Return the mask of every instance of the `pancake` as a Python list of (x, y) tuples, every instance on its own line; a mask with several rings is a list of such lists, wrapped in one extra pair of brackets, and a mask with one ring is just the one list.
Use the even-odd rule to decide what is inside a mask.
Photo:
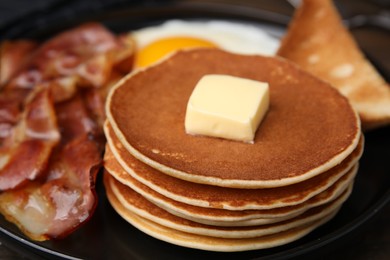
[(144, 197), (133, 190), (117, 181), (110, 175), (106, 173), (105, 180), (105, 184), (110, 186), (111, 192), (126, 209), (149, 220), (170, 228), (189, 233), (214, 237), (231, 238), (247, 238), (258, 237), (282, 232), (320, 219), (339, 209), (341, 205), (348, 197), (353, 187), (348, 189), (339, 197), (330, 203), (309, 210), (303, 214), (291, 219), (273, 224), (247, 227), (223, 227), (201, 224), (175, 216), (145, 199)]
[(358, 146), (343, 162), (326, 172), (305, 181), (295, 184), (275, 188), (261, 189), (249, 189), (227, 188), (189, 182), (166, 175), (134, 158), (127, 150), (125, 150), (114, 133), (110, 129), (109, 125), (105, 124), (105, 132), (108, 144), (114, 156), (119, 163), (130, 175), (150, 188), (167, 197), (187, 204), (201, 207), (220, 208), (232, 210), (261, 209), (270, 209), (301, 204), (332, 186), (336, 181), (346, 174), (355, 175), (358, 168), (356, 164), (362, 153), (363, 149), (363, 138)]
[(286, 34), (283, 39), (277, 54), (288, 59), (289, 59), (320, 78), (329, 82), (350, 100), (352, 105), (355, 107), (361, 117), (362, 125), (365, 130), (381, 126), (390, 123), (390, 87), (366, 58), (355, 41), (352, 34), (343, 26), (342, 20), (331, 0), (303, 0), (301, 6), (297, 9)]
[[(152, 167), (171, 176), (192, 182), (235, 188), (259, 188), (284, 186), (305, 181), (340, 164), (357, 147), (361, 135), (359, 118), (346, 98), (328, 84), (305, 72), (292, 63), (276, 57), (248, 56), (228, 53), (217, 49), (198, 49), (179, 52), (159, 64), (129, 75), (120, 81), (109, 94), (106, 105), (107, 118), (121, 143), (133, 156)], [(224, 139), (187, 135), (184, 129), (184, 121), (187, 102), (197, 82), (203, 75), (212, 73), (231, 75), (270, 83), (270, 109), (256, 133), (253, 145)]]
[(260, 237), (236, 239), (226, 238), (220, 238), (193, 234), (169, 228), (135, 214), (125, 208), (117, 199), (110, 188), (110, 185), (106, 185), (107, 197), (112, 205), (119, 215), (135, 227), (149, 235), (161, 240), (181, 246), (205, 250), (227, 252), (261, 249), (263, 249), (278, 246), (291, 242), (298, 239), (307, 234), (314, 229), (330, 220), (337, 212), (337, 210), (319, 220), (308, 224), (271, 235), (268, 235)]
[(265, 210), (251, 210), (235, 211), (220, 209), (206, 208), (194, 206), (175, 201), (164, 196), (139, 182), (135, 179), (122, 168), (113, 156), (108, 146), (106, 146), (106, 152), (104, 158), (104, 164), (106, 171), (114, 177), (118, 181), (137, 192), (151, 202), (174, 215), (196, 222), (210, 225), (223, 226), (249, 226), (279, 222), (296, 216), (311, 208), (330, 202), (344, 192), (353, 180), (354, 175), (345, 175), (333, 185), (329, 188), (305, 202), (294, 206)]

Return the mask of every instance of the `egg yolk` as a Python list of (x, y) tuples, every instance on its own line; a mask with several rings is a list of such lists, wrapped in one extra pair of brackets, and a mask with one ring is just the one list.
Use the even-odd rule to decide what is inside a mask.
[(140, 68), (145, 67), (152, 64), (156, 62), (171, 52), (186, 48), (194, 48), (198, 47), (209, 48), (217, 47), (216, 45), (206, 40), (201, 39), (197, 38), (187, 37), (173, 37), (169, 38), (166, 38), (155, 41), (146, 46), (137, 52), (135, 60), (135, 67)]

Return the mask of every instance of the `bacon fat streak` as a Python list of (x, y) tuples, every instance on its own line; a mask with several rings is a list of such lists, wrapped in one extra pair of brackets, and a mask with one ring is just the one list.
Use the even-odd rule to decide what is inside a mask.
[(109, 88), (126, 73), (131, 70), (134, 48), (131, 38), (127, 35), (116, 36), (99, 23), (88, 23), (64, 32), (41, 44), (27, 40), (5, 41), (0, 46), (0, 212), (10, 221), (19, 227), (26, 235), (35, 240), (42, 240), (65, 237), (91, 217), (97, 204), (95, 189), (95, 181), (101, 165), (104, 142), (102, 124), (105, 118), (104, 111), (104, 102)]

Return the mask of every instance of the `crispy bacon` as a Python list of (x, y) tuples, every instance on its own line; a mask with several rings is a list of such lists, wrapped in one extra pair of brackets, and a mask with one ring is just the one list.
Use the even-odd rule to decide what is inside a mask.
[(42, 192), (44, 196), (50, 198), (56, 210), (56, 216), (50, 223), (51, 226), (46, 234), (51, 237), (60, 237), (66, 235), (90, 217), (96, 205), (97, 200), (94, 188), (97, 173), (101, 164), (101, 153), (95, 141), (90, 139), (88, 135), (82, 135), (66, 144), (56, 159), (52, 160), (48, 177), (48, 181), (42, 186)]
[[(109, 51), (119, 47), (119, 44), (115, 36), (103, 26), (98, 23), (88, 23), (59, 34), (42, 45), (35, 54), (33, 60), (32, 64), (40, 70), (45, 72), (44, 75), (48, 77), (53, 76), (73, 74), (74, 71), (69, 69), (83, 63), (89, 59), (94, 57), (99, 54), (106, 53)], [(48, 69), (48, 64), (54, 65), (54, 67)]]
[[(96, 125), (89, 116), (81, 98), (77, 95), (70, 100), (56, 105), (56, 113), (61, 134), (61, 142), (55, 149), (50, 158), (45, 177), (28, 183), (23, 189), (15, 189), (0, 194), (0, 210), (5, 217), (17, 225), (34, 240), (44, 240), (52, 238), (59, 238), (65, 236), (87, 220), (93, 213), (97, 201), (94, 189), (95, 178), (101, 163), (101, 152), (100, 146), (93, 134), (96, 130)], [(30, 169), (28, 164), (24, 169)]]
[(36, 91), (32, 92), (26, 105), (21, 119), (17, 126), (13, 129), (13, 132), (3, 144), (0, 151), (1, 164), (0, 167), (0, 190), (6, 190), (21, 186), (30, 180), (34, 180), (43, 174), (46, 168), (52, 150), (58, 142), (60, 138), (55, 115), (53, 103), (50, 98), (49, 91), (45, 88), (38, 88)]
[(89, 113), (97, 124), (99, 129), (103, 129), (103, 124), (106, 118), (105, 113), (105, 100), (111, 87), (117, 83), (121, 79), (123, 75), (115, 71), (113, 71), (107, 84), (100, 88), (91, 88), (87, 89), (82, 92), (83, 98), (87, 109), (88, 109)]
[(95, 137), (97, 136), (96, 131), (97, 133), (98, 129), (96, 122), (90, 117), (81, 97), (81, 95), (77, 95), (70, 100), (60, 103), (56, 105), (56, 110), (58, 122), (60, 127), (61, 137), (61, 142), (66, 143), (73, 139), (74, 139), (81, 135), (91, 135)]
[(8, 220), (13, 222), (32, 238), (36, 240), (46, 240), (52, 238), (59, 238), (67, 235), (84, 222), (91, 217), (97, 202), (96, 195), (94, 191), (94, 185), (100, 162), (100, 156), (96, 144), (93, 140), (89, 139), (86, 134), (75, 139), (58, 149), (49, 167), (46, 179), (42, 182), (32, 181), (23, 189), (17, 189), (0, 194), (0, 210)]
[(15, 73), (20, 70), (24, 63), (26, 63), (31, 56), (31, 54), (37, 45), (34, 41), (28, 40), (19, 40), (15, 41), (4, 41), (0, 46), (0, 86), (8, 82)]
[(11, 89), (19, 88), (22, 89), (29, 90), (33, 89), (36, 85), (44, 81), (43, 78), (41, 71), (40, 71), (35, 68), (28, 68), (19, 73), (13, 78), (11, 79), (9, 83), (5, 85), (6, 90)]
[(119, 36), (118, 39), (121, 46), (122, 47), (118, 49), (113, 52), (114, 69), (121, 73), (127, 74), (128, 73), (132, 70), (134, 63), (134, 54), (136, 46), (134, 39), (131, 34), (132, 33), (127, 33)]
[(3, 148), (6, 141), (7, 141), (12, 133), (15, 126), (19, 121), (22, 110), (21, 104), (23, 103), (25, 98), (28, 94), (28, 92), (21, 90), (14, 90), (10, 91), (2, 91), (0, 95), (0, 151), (2, 146)]
[(2, 75), (0, 98), (0, 192), (0, 211), (7, 219), (15, 224), (32, 239), (41, 240), (64, 237), (90, 218), (95, 208), (97, 200), (94, 189), (96, 175), (101, 164), (104, 139), (102, 124), (105, 118), (104, 109), (104, 102), (110, 87), (132, 68), (134, 49), (134, 44), (129, 34), (117, 37), (99, 23), (88, 23), (58, 35), (39, 46), (31, 56), (24, 50), (25, 56), (20, 64), (15, 55), (3, 55), (0, 61), (4, 64), (4, 56), (9, 64), (19, 64)]
[(19, 118), (19, 115), (21, 111), (21, 106), (20, 108), (19, 104), (22, 103), (25, 98), (27, 94), (26, 92), (22, 91), (3, 91), (0, 96), (0, 123), (8, 123), (12, 125), (14, 125), (18, 122)]
[[(117, 62), (122, 62), (126, 57), (124, 49), (128, 52), (127, 47), (124, 42), (120, 41), (109, 31), (99, 23), (87, 23), (76, 28), (62, 33), (51, 39), (38, 48), (23, 72), (16, 76), (8, 87), (13, 88), (17, 87), (28, 88), (40, 82), (49, 80), (53, 78), (75, 75), (79, 76), (85, 86), (99, 87), (106, 83), (109, 77), (113, 62), (113, 57), (120, 57)], [(113, 54), (121, 51), (122, 55)], [(132, 55), (129, 51), (128, 56)]]
[(68, 76), (64, 77), (58, 78), (52, 80), (42, 84), (49, 89), (53, 98), (54, 102), (57, 103), (65, 101), (71, 98), (76, 94), (77, 90), (77, 77), (75, 76)]
[(79, 75), (81, 81), (81, 85), (86, 86), (92, 86), (97, 88), (103, 86), (108, 80), (110, 76), (112, 67), (113, 67), (112, 62), (108, 53), (104, 54), (101, 54), (89, 59), (82, 64), (78, 66), (77, 71), (77, 75)]

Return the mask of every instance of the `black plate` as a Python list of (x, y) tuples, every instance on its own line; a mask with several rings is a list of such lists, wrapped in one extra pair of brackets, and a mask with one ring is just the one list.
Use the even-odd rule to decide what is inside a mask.
[[(139, 231), (123, 220), (111, 207), (106, 199), (100, 176), (98, 182), (99, 205), (96, 212), (91, 221), (64, 240), (56, 241), (35, 242), (28, 239), (14, 226), (0, 217), (0, 234), (1, 240), (29, 258), (44, 256), (45, 258), (96, 259), (214, 259), (222, 257), (226, 259), (284, 259), (309, 253), (331, 245), (359, 227), (379, 211), (390, 199), (390, 166), (387, 149), (390, 145), (390, 126), (366, 133), (366, 145), (353, 193), (337, 216), (333, 220), (301, 239), (289, 244), (271, 249), (231, 253), (219, 253), (190, 249), (177, 246), (155, 239)], [(135, 8), (131, 7), (91, 14), (82, 17), (68, 14), (66, 18), (60, 17), (47, 19), (36, 23), (32, 22), (19, 24), (17, 30), (13, 29), (4, 34), (11, 38), (23, 37), (42, 38), (48, 37), (54, 33), (85, 21), (93, 20), (102, 22), (116, 32), (122, 32), (161, 22), (165, 20), (174, 18), (189, 19), (228, 19), (254, 23), (264, 27), (277, 35), (284, 29), (289, 17), (261, 9), (242, 6), (200, 3), (171, 4), (146, 6)], [(31, 27), (36, 28), (32, 32)]]

